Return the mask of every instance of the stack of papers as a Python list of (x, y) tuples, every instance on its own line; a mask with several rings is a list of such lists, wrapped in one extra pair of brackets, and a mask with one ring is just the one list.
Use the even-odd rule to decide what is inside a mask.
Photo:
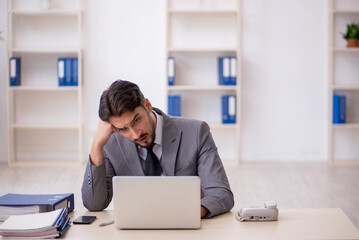
[(41, 210), (39, 205), (36, 205), (32, 206), (20, 206), (16, 207), (4, 206), (0, 206), (0, 222), (3, 221), (4, 221), (11, 215), (17, 215), (32, 214), (41, 212)]
[(61, 237), (70, 225), (70, 220), (67, 214), (67, 209), (64, 208), (50, 212), (41, 213), (26, 215), (14, 215), (9, 217), (0, 227), (0, 236), (7, 238), (56, 238)]

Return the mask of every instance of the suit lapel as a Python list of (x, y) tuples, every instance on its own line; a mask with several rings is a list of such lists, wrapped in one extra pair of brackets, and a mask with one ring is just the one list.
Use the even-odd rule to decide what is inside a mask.
[(123, 140), (118, 138), (123, 138), (120, 134), (116, 136), (116, 137), (119, 144), (119, 148), (121, 149), (123, 156), (131, 173), (131, 175), (136, 176), (144, 176), (144, 172), (140, 161), (141, 161), (138, 155), (136, 144), (131, 141), (127, 139)]
[[(178, 150), (181, 139), (182, 132), (178, 130), (171, 120), (167, 115), (162, 112), (159, 113), (163, 116), (163, 118), (164, 122), (162, 136), (162, 165), (163, 171), (165, 176), (174, 176), (175, 172), (175, 168)], [(155, 108), (156, 112), (159, 110)]]

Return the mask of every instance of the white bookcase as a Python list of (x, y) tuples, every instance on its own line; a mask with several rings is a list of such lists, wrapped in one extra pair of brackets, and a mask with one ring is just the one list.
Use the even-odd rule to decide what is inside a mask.
[[(8, 90), (8, 102), (9, 164), (28, 162), (73, 162), (82, 160), (82, 63), (83, 59), (82, 32), (82, 0), (69, 0), (53, 1), (50, 9), (40, 9), (40, 0), (7, 0), (7, 15), (8, 37), (7, 41), (8, 65), (10, 57), (21, 57), (21, 86), (10, 86), (10, 74), (9, 69), (7, 74)], [(57, 74), (58, 57), (78, 57), (78, 86), (59, 86)]]
[[(346, 33), (346, 25), (354, 22), (359, 23), (359, 0), (329, 0), (329, 38), (328, 54), (329, 58), (328, 88), (329, 117), (328, 142), (328, 158), (331, 163), (359, 163), (359, 97), (359, 48), (346, 48), (346, 42), (341, 33)], [(333, 95), (336, 94), (346, 95), (346, 124), (333, 124)]]
[[(167, 87), (167, 95), (181, 95), (181, 116), (203, 120), (209, 124), (221, 158), (224, 162), (238, 163), (240, 159), (240, 152), (241, 82), (241, 56), (240, 52), (241, 40), (241, 23), (240, 0), (200, 0), (196, 1), (186, 0), (167, 0), (167, 34), (166, 49), (167, 57), (175, 57), (175, 84)], [(236, 86), (220, 85), (218, 77), (218, 59), (222, 56), (237, 56), (237, 82)], [(236, 124), (222, 124), (221, 95), (236, 95)]]

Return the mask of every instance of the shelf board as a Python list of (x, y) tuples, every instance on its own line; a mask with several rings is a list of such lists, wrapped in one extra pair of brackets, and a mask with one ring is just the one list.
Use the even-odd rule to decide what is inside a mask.
[(78, 91), (80, 87), (76, 86), (12, 86), (8, 88), (13, 91)]
[(212, 85), (214, 86), (208, 85), (205, 86), (201, 85), (195, 85), (197, 86), (191, 85), (179, 85), (175, 86), (168, 86), (168, 90), (171, 91), (224, 91), (236, 91), (237, 89), (237, 85)]
[(215, 10), (216, 9), (212, 10), (208, 9), (207, 10), (203, 9), (194, 9), (190, 10), (184, 9), (169, 9), (168, 12), (170, 14), (236, 14), (234, 15), (238, 14), (238, 11), (236, 10), (231, 9)]
[(13, 123), (12, 125), (11, 123), (11, 128), (16, 129), (71, 129), (75, 130), (80, 129), (80, 125), (77, 123), (72, 123), (64, 124), (58, 123), (60, 124), (54, 123)]
[(32, 160), (24, 160), (20, 161), (18, 160), (9, 162), (10, 165), (13, 166), (33, 166), (31, 167), (38, 166), (64, 166), (62, 165), (69, 166), (75, 166), (79, 164), (82, 164), (82, 162), (77, 159), (69, 160), (63, 160), (45, 161), (34, 160), (36, 159)]
[(334, 47), (333, 50), (335, 52), (339, 52), (340, 54), (340, 52), (355, 53), (359, 53), (359, 46), (358, 48), (354, 48), (338, 47)]
[(77, 54), (82, 49), (70, 48), (46, 48), (42, 49), (26, 48), (10, 48), (9, 50), (10, 54), (11, 52), (20, 53), (29, 53), (48, 54), (64, 54), (68, 53), (73, 54)]
[(32, 11), (28, 10), (12, 10), (8, 12), (9, 14), (27, 16), (46, 16), (50, 15), (55, 16), (75, 16), (82, 12), (79, 10), (58, 10), (52, 9), (50, 10), (36, 10)]
[(359, 10), (336, 10), (332, 11), (332, 13), (337, 14), (359, 14)]
[(180, 53), (200, 53), (217, 52), (232, 52), (236, 53), (237, 51), (237, 49), (235, 48), (194, 48), (196, 47), (191, 48), (187, 48), (183, 47), (184, 48), (178, 47), (169, 47), (167, 50), (168, 52), (173, 53), (175, 52)]
[(215, 123), (209, 123), (210, 128), (213, 129), (236, 129), (240, 126), (237, 124), (231, 124)]
[(358, 165), (359, 163), (359, 159), (347, 159), (349, 160), (345, 159), (340, 160), (338, 159), (333, 159), (331, 163), (337, 165)]
[(332, 124), (332, 127), (335, 129), (359, 129), (359, 123), (347, 123), (343, 124)]
[(333, 85), (332, 88), (334, 90), (359, 90), (359, 85)]

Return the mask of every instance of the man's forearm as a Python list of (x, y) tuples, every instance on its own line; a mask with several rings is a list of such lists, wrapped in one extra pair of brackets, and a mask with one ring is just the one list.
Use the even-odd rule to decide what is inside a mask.
[(94, 142), (92, 145), (90, 155), (90, 160), (93, 166), (99, 166), (104, 162), (103, 147), (102, 145)]
[(106, 179), (106, 174), (112, 174), (112, 171), (106, 168), (106, 164), (104, 163), (97, 167), (92, 165), (90, 161), (87, 164), (83, 182), (81, 192), (82, 190), (82, 195), (83, 203), (86, 208), (91, 211), (97, 211), (102, 210), (107, 207), (110, 202), (112, 198), (112, 187)]

